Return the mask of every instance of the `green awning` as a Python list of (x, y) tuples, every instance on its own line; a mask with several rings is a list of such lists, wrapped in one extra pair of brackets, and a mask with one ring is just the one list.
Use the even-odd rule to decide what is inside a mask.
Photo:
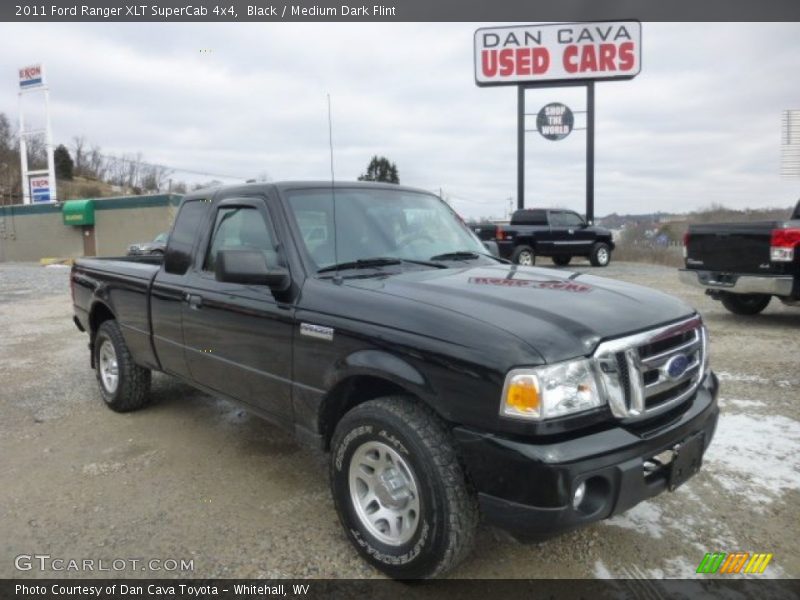
[(63, 223), (66, 225), (78, 226), (83, 225), (94, 225), (94, 201), (90, 199), (84, 200), (71, 200), (64, 203), (62, 213)]

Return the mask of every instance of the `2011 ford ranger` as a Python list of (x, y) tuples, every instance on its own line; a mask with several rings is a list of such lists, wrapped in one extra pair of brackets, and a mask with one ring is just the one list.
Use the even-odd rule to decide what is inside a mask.
[(330, 453), (330, 482), (334, 502), (347, 536), (365, 559), (394, 578), (423, 578), (443, 573), (470, 552), (480, 515), (522, 539), (537, 539), (615, 515), (654, 495), (682, 484), (697, 471), (717, 425), (717, 379), (709, 369), (706, 330), (699, 315), (684, 303), (651, 289), (583, 274), (513, 265), (487, 254), (480, 241), (444, 202), (428, 193), (396, 185), (302, 182), (246, 185), (191, 193), (181, 204), (163, 256), (76, 260), (71, 276), (76, 326), (89, 334), (90, 356), (103, 400), (113, 411), (130, 411), (146, 405), (152, 370), (168, 373), (201, 390), (235, 401)]

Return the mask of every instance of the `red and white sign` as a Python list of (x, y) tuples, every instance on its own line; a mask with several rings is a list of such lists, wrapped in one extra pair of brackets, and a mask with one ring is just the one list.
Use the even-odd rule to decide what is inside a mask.
[(44, 70), (41, 64), (35, 64), (18, 69), (19, 75), (19, 85), (21, 89), (30, 89), (44, 85)]
[(43, 176), (34, 176), (30, 178), (30, 192), (33, 203), (42, 202), (50, 202), (51, 198), (50, 179), (48, 175)]
[(481, 86), (576, 80), (629, 79), (638, 75), (641, 69), (641, 22), (628, 20), (609, 22), (525, 25), (521, 26), (479, 28), (474, 35), (474, 59), (476, 83)]

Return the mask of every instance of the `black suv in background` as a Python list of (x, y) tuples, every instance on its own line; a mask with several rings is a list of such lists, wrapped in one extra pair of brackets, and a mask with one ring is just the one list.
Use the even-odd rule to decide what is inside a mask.
[(497, 243), (500, 256), (521, 265), (529, 266), (534, 265), (537, 255), (551, 257), (555, 264), (563, 266), (569, 264), (573, 256), (580, 256), (588, 258), (593, 266), (605, 267), (609, 264), (614, 245), (610, 231), (587, 223), (578, 213), (569, 210), (557, 209), (520, 209), (513, 213), (510, 225), (497, 225), (490, 223), (471, 226), (482, 241), (493, 241)]

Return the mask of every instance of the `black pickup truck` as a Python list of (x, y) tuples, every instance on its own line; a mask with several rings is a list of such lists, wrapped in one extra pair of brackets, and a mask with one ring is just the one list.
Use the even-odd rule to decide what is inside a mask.
[(90, 357), (104, 402), (117, 412), (146, 406), (152, 371), (166, 372), (203, 391), (238, 402), (317, 448), (329, 451), (332, 496), (347, 537), (366, 560), (394, 578), (423, 578), (443, 573), (470, 552), (480, 515), (522, 539), (538, 539), (615, 515), (667, 489), (675, 489), (697, 471), (716, 427), (718, 382), (709, 367), (706, 330), (698, 313), (677, 299), (643, 287), (581, 274), (513, 265), (486, 253), (480, 241), (445, 203), (429, 193), (390, 184), (300, 182), (246, 185), (194, 192), (183, 199), (163, 256), (77, 260), (71, 272), (75, 324), (89, 335)]
[(574, 256), (587, 257), (593, 266), (603, 267), (608, 265), (615, 246), (610, 231), (588, 224), (579, 214), (572, 211), (559, 209), (521, 209), (514, 212), (509, 225), (479, 224), (472, 227), (481, 240), (497, 242), (500, 256), (520, 265), (531, 266), (535, 264), (537, 255), (550, 257), (555, 264), (562, 266), (568, 265)]
[(787, 305), (800, 306), (800, 201), (788, 221), (774, 221), (691, 225), (684, 239), (684, 251), (685, 269), (680, 270), (680, 278), (684, 283), (704, 288), (711, 297), (720, 301), (727, 310), (738, 315), (753, 315), (765, 310), (774, 295)]

